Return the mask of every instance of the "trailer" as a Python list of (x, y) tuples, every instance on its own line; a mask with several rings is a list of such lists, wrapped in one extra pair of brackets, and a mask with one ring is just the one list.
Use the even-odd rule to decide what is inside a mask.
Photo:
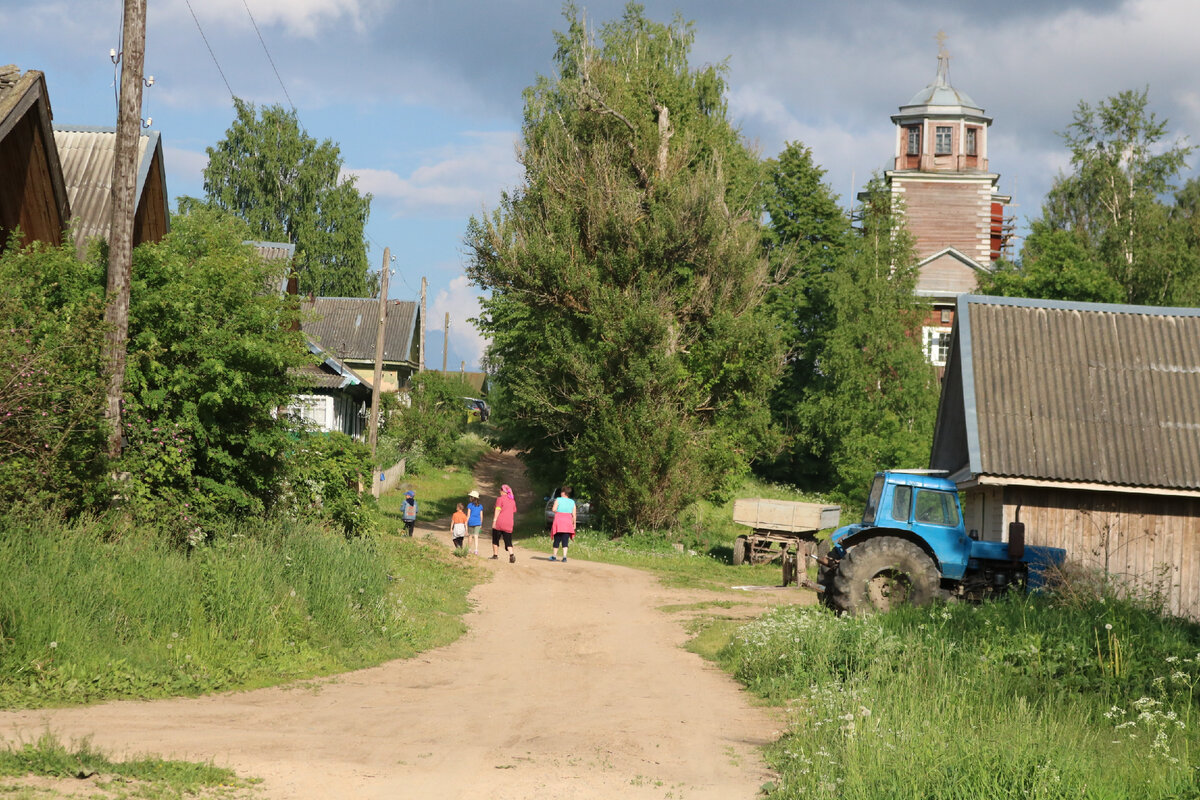
[(798, 581), (800, 555), (812, 554), (816, 548), (816, 535), (819, 530), (836, 528), (840, 520), (840, 506), (811, 503), (753, 498), (734, 500), (733, 522), (753, 529), (751, 533), (736, 537), (733, 548), (733, 564), (739, 565), (743, 563), (762, 564), (778, 559), (782, 561), (785, 586)]

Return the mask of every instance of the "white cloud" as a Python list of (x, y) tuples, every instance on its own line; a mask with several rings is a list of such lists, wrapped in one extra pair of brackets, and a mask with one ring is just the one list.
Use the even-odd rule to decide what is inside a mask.
[(185, 4), (177, 0), (165, 6), (162, 12), (192, 25), (196, 24), (191, 18), (192, 10), (202, 25), (219, 25), (225, 28), (252, 28), (251, 17), (260, 29), (272, 26), (281, 26), (291, 35), (306, 38), (317, 38), (324, 27), (348, 21), (355, 29), (362, 29), (366, 18), (372, 15), (383, 3), (372, 0), (244, 0), (203, 0), (191, 3), (191, 12)]
[(509, 132), (494, 133), (466, 133), (466, 144), (450, 144), (431, 152), (426, 161), (407, 176), (403, 176), (394, 171), (369, 168), (346, 168), (345, 173), (356, 176), (358, 189), (373, 194), (376, 203), (388, 208), (392, 217), (423, 216), (461, 217), (477, 213), (486, 205), (495, 202), (501, 190), (511, 188), (519, 182), (522, 170), (515, 157), (516, 134)]
[[(447, 288), (438, 292), (430, 305), (430, 317), (426, 324), (427, 331), (437, 330), (440, 334), (446, 313), (450, 314), (450, 329), (448, 357), (448, 370), (456, 369), (461, 361), (465, 361), (468, 369), (477, 369), (482, 360), (488, 342), (469, 320), (480, 316), (481, 310), (479, 293), (466, 276), (461, 275), (451, 280)], [(439, 360), (427, 352), (427, 365), (432, 366)]]

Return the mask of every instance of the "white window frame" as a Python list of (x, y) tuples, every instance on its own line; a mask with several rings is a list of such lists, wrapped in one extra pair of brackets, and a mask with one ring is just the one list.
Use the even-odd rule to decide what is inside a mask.
[(952, 155), (953, 130), (952, 126), (935, 126), (935, 155)]
[(949, 352), (951, 328), (939, 326), (924, 326), (923, 331), (923, 347), (926, 358), (931, 364), (941, 367), (946, 366)]

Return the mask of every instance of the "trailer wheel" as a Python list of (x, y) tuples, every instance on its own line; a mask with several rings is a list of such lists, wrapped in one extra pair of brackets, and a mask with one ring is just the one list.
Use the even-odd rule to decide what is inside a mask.
[(832, 592), (831, 600), (834, 606), (845, 613), (856, 615), (889, 610), (904, 604), (919, 605), (927, 604), (939, 596), (940, 575), (933, 561), (915, 544), (897, 537), (887, 536), (869, 540), (859, 545), (851, 547), (839, 564), (838, 569), (828, 590)]
[(744, 535), (740, 535), (735, 538), (733, 546), (732, 559), (732, 565), (737, 566), (742, 565), (747, 559), (749, 548), (748, 537)]

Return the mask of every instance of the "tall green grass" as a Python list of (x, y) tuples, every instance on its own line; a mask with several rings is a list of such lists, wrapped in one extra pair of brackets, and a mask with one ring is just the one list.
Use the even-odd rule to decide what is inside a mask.
[(1195, 689), (1200, 680), (1200, 629), (1188, 623), (1164, 618), (1130, 603), (1108, 600), (1065, 609), (1044, 598), (1013, 597), (997, 603), (910, 609), (864, 619), (839, 617), (817, 607), (779, 609), (742, 628), (718, 658), (753, 690), (788, 709), (790, 731), (768, 754), (781, 776), (770, 797), (905, 798), (1192, 798), (1200, 796), (1200, 709)]
[(362, 667), (445, 643), (460, 635), (468, 590), (477, 578), (469, 567), (424, 543), (391, 537), (349, 540), (309, 524), (250, 521), (229, 530), (210, 545), (188, 552), (171, 547), (151, 531), (115, 528), (108, 520), (86, 519), (66, 523), (50, 513), (0, 521), (0, 706), (25, 707), (85, 702), (114, 697), (153, 697), (264, 685)]

